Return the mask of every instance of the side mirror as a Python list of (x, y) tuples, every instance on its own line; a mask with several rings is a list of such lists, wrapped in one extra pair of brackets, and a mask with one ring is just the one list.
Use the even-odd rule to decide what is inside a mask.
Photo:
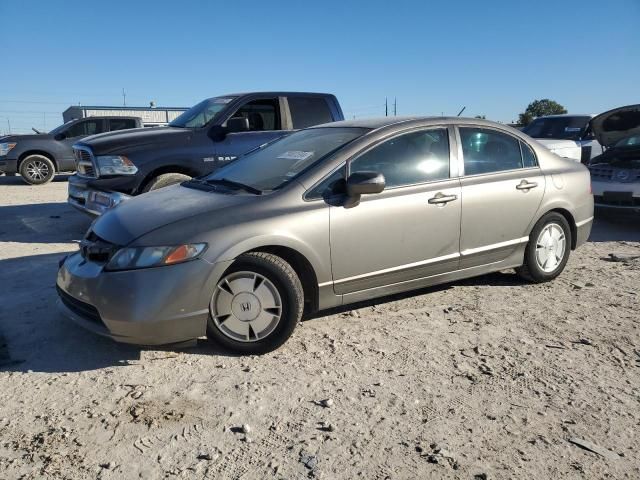
[(56, 134), (54, 138), (55, 140), (59, 141), (63, 140), (67, 138), (66, 134), (63, 132)]
[(386, 186), (386, 182), (383, 174), (371, 171), (365, 171), (361, 172), (356, 172), (350, 175), (347, 180), (347, 194), (351, 197), (356, 197), (363, 194), (374, 194), (382, 192)]
[(235, 117), (227, 120), (227, 132), (230, 133), (244, 132), (249, 131), (249, 123), (248, 118), (240, 117)]

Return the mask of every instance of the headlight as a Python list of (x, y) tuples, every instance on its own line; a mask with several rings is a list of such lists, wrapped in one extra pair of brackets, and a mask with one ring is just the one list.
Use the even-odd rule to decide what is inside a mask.
[(106, 266), (106, 270), (124, 270), (154, 267), (179, 263), (193, 259), (203, 252), (206, 246), (205, 242), (197, 244), (187, 244), (175, 246), (153, 247), (138, 247), (124, 248), (118, 251), (111, 259)]
[(0, 156), (6, 156), (16, 145), (16, 143), (0, 143)]
[(100, 175), (133, 175), (137, 173), (138, 169), (126, 156), (115, 156), (107, 155), (105, 156), (96, 156), (96, 161)]

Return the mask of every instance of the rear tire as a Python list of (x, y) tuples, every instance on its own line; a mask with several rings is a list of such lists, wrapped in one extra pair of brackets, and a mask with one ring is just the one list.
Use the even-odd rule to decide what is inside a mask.
[(569, 258), (572, 243), (571, 230), (568, 222), (564, 216), (555, 212), (550, 212), (544, 216), (537, 222), (529, 236), (529, 240), (525, 252), (525, 264), (515, 270), (522, 278), (534, 283), (543, 283), (554, 279), (563, 271)]
[(231, 352), (248, 355), (268, 353), (280, 347), (292, 334), (301, 319), (304, 305), (303, 287), (294, 269), (279, 256), (263, 252), (250, 252), (240, 256), (224, 274), (212, 295), (210, 303), (210, 314), (207, 326), (207, 337)]
[(167, 174), (162, 174), (152, 179), (146, 184), (142, 190), (142, 194), (150, 191), (155, 190), (186, 181), (191, 179), (192, 177), (183, 174), (177, 173), (165, 173)]
[(55, 167), (52, 161), (48, 158), (42, 155), (34, 154), (26, 157), (20, 164), (19, 171), (24, 182), (31, 185), (40, 185), (45, 184), (51, 181), (55, 174)]

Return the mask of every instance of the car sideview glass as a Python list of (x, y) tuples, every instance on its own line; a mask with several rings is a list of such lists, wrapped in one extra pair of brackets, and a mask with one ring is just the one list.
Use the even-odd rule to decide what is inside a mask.
[(294, 129), (302, 129), (313, 125), (317, 125), (330, 122), (332, 121), (332, 115), (328, 103), (324, 98), (318, 97), (304, 97), (289, 97), (288, 101)]
[(384, 175), (387, 187), (395, 187), (445, 179), (449, 177), (449, 145), (447, 129), (441, 128), (409, 133), (388, 140), (368, 151), (350, 163), (350, 174), (357, 172), (377, 172)]
[(464, 161), (465, 175), (476, 175), (522, 168), (523, 165), (519, 141), (510, 135), (489, 129), (465, 127), (459, 129), (461, 139)]
[(109, 130), (114, 131), (134, 128), (136, 127), (136, 123), (134, 119), (109, 119)]
[(89, 120), (87, 121), (80, 122), (70, 127), (66, 134), (67, 138), (92, 135), (103, 132), (104, 128), (102, 126), (102, 120)]
[(267, 191), (276, 189), (291, 181), (308, 168), (332, 152), (366, 133), (367, 129), (357, 128), (314, 128), (294, 133), (245, 156), (205, 178), (205, 181), (226, 180), (249, 186), (261, 191)]
[(258, 131), (281, 130), (281, 125), (279, 111), (279, 102), (277, 97), (270, 99), (265, 99), (255, 100), (248, 103), (239, 108), (232, 116), (232, 118), (244, 118), (248, 120), (249, 127), (249, 131)]

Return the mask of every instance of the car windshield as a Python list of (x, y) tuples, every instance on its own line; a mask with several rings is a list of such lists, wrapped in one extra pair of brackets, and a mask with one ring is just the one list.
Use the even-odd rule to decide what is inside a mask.
[(73, 120), (71, 120), (55, 128), (49, 132), (49, 134), (54, 136), (61, 132), (61, 131), (66, 130), (71, 122), (73, 122)]
[(237, 97), (216, 97), (202, 101), (180, 115), (169, 124), (168, 126), (184, 128), (199, 128), (204, 126), (214, 119), (219, 112), (229, 103)]
[(268, 191), (280, 188), (291, 181), (326, 157), (369, 131), (363, 128), (352, 128), (327, 127), (303, 130), (292, 134), (241, 157), (227, 166), (204, 178), (203, 181), (222, 181), (245, 185), (260, 191)]
[(639, 146), (640, 146), (640, 135), (634, 135), (632, 136), (626, 137), (622, 139), (615, 143), (615, 147)]
[(536, 119), (523, 129), (522, 131), (533, 138), (542, 139), (579, 140), (585, 132), (591, 118), (588, 116), (567, 116), (565, 117), (544, 117)]

